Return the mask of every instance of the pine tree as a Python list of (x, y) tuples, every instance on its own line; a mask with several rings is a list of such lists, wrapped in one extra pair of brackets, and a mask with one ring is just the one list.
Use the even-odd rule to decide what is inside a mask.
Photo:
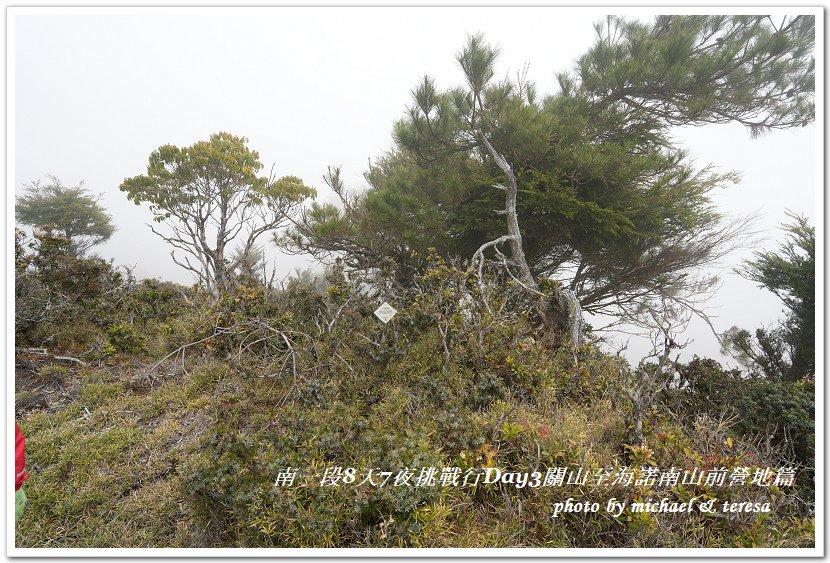
[(394, 130), (395, 147), (367, 172), (370, 189), (360, 196), (345, 196), (345, 187), (337, 186), (344, 207), (316, 206), (285, 240), (289, 248), (319, 254), (342, 253), (351, 267), (370, 268), (385, 257), (394, 258), (403, 273), (417, 271), (427, 248), (435, 247), (441, 255), (470, 258), (482, 245), (505, 235), (505, 190), (515, 177), (517, 218), (522, 240), (509, 233), (508, 252), (520, 273), (526, 261), (531, 276), (520, 275), (521, 280), (553, 278), (576, 295), (584, 311), (636, 318), (653, 304), (667, 300), (692, 309), (709, 294), (716, 280), (701, 272), (742, 242), (747, 222), (727, 220), (711, 205), (710, 192), (739, 178), (734, 174), (716, 174), (706, 167), (697, 170), (668, 134), (674, 125), (735, 122), (745, 124), (755, 136), (762, 131), (804, 125), (814, 119), (814, 17), (797, 16), (778, 22), (762, 16), (659, 16), (650, 25), (612, 17), (597, 26), (596, 44), (579, 60), (576, 73), (559, 75), (560, 92), (542, 97), (521, 72), (515, 79), (495, 79), (498, 52), (476, 35), (458, 56), (465, 83), (442, 91), (431, 77), (424, 77), (413, 91), (413, 102)]
[(777, 327), (756, 329), (754, 337), (747, 330), (734, 327), (727, 332), (724, 339), (726, 351), (730, 352), (754, 372), (772, 379), (796, 380), (815, 377), (815, 228), (810, 226), (805, 216), (790, 215), (792, 222), (782, 226), (790, 234), (778, 252), (764, 251), (755, 253), (755, 258), (747, 262), (741, 272), (746, 277), (778, 296), (786, 307), (786, 317)]
[(49, 175), (47, 183), (35, 182), (27, 185), (25, 194), (17, 198), (15, 210), (16, 219), (22, 224), (29, 225), (44, 231), (51, 236), (60, 236), (66, 239), (68, 252), (74, 256), (82, 256), (90, 247), (103, 243), (111, 237), (115, 230), (111, 216), (98, 204), (100, 196), (95, 196), (82, 185), (72, 187), (64, 186), (58, 178)]

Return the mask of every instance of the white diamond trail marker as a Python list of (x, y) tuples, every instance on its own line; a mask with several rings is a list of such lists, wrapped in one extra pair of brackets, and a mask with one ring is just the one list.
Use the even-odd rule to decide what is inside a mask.
[(389, 322), (393, 318), (397, 312), (388, 302), (384, 302), (378, 309), (374, 311), (375, 316), (376, 316), (385, 324)]

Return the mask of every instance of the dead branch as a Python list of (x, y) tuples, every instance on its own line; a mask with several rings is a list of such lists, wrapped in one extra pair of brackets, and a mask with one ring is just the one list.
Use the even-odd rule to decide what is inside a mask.
[(180, 353), (183, 353), (186, 349), (190, 347), (207, 341), (218, 336), (223, 333), (214, 333), (214, 334), (199, 340), (181, 346), (160, 360), (149, 369), (148, 375), (154, 372), (163, 362), (172, 357)]
[(64, 361), (68, 361), (76, 363), (82, 366), (87, 366), (86, 362), (74, 357), (54, 355), (48, 352), (46, 348), (15, 348), (16, 352), (20, 352), (38, 355), (48, 357), (55, 360)]

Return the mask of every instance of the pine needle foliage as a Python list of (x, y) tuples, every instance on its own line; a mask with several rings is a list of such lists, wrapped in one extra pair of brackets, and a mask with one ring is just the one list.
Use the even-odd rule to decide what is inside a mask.
[[(393, 259), (405, 277), (424, 267), (409, 251), (423, 257), (430, 246), (446, 257), (470, 258), (479, 246), (504, 234), (504, 196), (495, 186), (504, 183), (504, 173), (481, 143), (484, 135), (513, 168), (518, 184), (517, 210), (524, 253), (534, 277), (554, 278), (576, 293), (584, 311), (633, 318), (654, 303), (667, 298), (696, 309), (717, 282), (702, 272), (748, 239), (750, 218), (725, 217), (712, 203), (712, 191), (739, 181), (739, 174), (715, 172), (712, 166), (696, 167), (668, 133), (671, 126), (735, 122), (748, 126), (751, 133), (804, 125), (814, 120), (814, 18), (796, 15), (777, 22), (765, 16), (660, 16), (648, 24), (612, 16), (597, 24), (595, 45), (578, 60), (576, 72), (559, 74), (560, 91), (542, 96), (521, 71), (514, 79), (497, 79), (498, 51), (477, 34), (456, 56), (465, 84), (442, 90), (433, 78), (425, 75), (412, 91), (412, 103), (394, 129), (394, 147), (374, 163), (366, 175), (370, 189), (339, 206), (314, 207), (283, 241), (291, 251), (340, 256), (353, 268), (370, 269), (386, 259)], [(344, 198), (342, 181), (335, 191)]]

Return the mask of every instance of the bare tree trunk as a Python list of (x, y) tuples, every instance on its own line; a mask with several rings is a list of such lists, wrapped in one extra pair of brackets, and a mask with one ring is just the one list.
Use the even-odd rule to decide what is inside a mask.
[[(643, 424), (649, 410), (659, 395), (669, 384), (672, 379), (678, 359), (671, 361), (671, 353), (674, 348), (682, 348), (686, 345), (677, 345), (670, 327), (652, 311), (651, 314), (655, 322), (652, 334), (652, 340), (654, 347), (651, 353), (643, 359), (634, 370), (626, 366), (621, 368), (620, 384), (625, 395), (630, 401), (632, 409), (628, 424), (629, 429), (628, 436), (629, 443), (633, 445), (640, 445), (644, 442)], [(648, 363), (650, 358), (655, 358), (657, 363)], [(658, 352), (660, 345), (663, 349)]]
[(506, 192), (505, 199), (505, 209), (509, 241), (513, 258), (519, 268), (522, 281), (530, 287), (538, 292), (539, 289), (527, 263), (523, 249), (521, 233), (519, 227), (516, 209), (518, 187), (517, 182), (511, 166), (502, 155), (495, 150), (483, 132), (479, 131), (479, 136), (488, 152), (508, 178), (508, 187), (499, 187)]
[(520, 280), (536, 297), (536, 309), (546, 329), (558, 329), (567, 333), (577, 347), (581, 342), (581, 335), (583, 322), (582, 311), (578, 300), (573, 292), (565, 288), (554, 289), (553, 299), (549, 301), (545, 299), (529, 267), (523, 248), (516, 207), (517, 202), (518, 186), (512, 167), (507, 161), (491, 144), (484, 133), (479, 130), (478, 135), (487, 151), (507, 177), (508, 186), (494, 186), (505, 191), (505, 212), (507, 224), (508, 239), (513, 259), (519, 269)]

